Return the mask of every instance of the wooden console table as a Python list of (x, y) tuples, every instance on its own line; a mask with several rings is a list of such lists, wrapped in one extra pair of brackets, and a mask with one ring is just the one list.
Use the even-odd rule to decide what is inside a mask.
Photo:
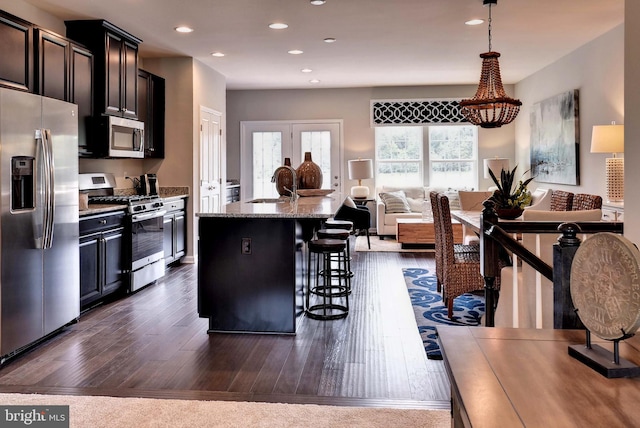
[[(585, 342), (585, 332), (578, 330), (548, 330), (447, 326), (437, 327), (445, 366), (451, 383), (453, 427), (587, 427), (604, 426), (608, 428), (638, 426), (640, 422), (640, 378), (608, 379), (568, 355), (568, 346)], [(640, 365), (640, 337), (635, 336), (620, 343), (620, 356)], [(609, 342), (594, 338), (593, 342), (611, 350), (614, 346)]]
[[(397, 240), (403, 248), (432, 245), (435, 245), (435, 233), (433, 221), (429, 221), (416, 218), (399, 218), (397, 221), (397, 230), (396, 232)], [(454, 243), (461, 243), (463, 239), (462, 225), (454, 221), (453, 225), (454, 239)]]

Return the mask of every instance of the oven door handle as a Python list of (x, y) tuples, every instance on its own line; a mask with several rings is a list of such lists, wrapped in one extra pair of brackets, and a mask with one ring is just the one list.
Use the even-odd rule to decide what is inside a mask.
[(158, 217), (161, 217), (165, 215), (167, 211), (165, 210), (157, 210), (159, 211), (154, 211), (150, 213), (138, 214), (132, 215), (132, 221), (134, 222), (141, 221)]

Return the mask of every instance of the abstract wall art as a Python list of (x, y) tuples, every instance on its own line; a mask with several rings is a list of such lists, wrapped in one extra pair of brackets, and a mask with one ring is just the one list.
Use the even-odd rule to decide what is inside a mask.
[(575, 185), (579, 185), (579, 123), (578, 90), (571, 90), (551, 97), (533, 105), (530, 116), (531, 133), (530, 150), (531, 172), (537, 182), (542, 182)]

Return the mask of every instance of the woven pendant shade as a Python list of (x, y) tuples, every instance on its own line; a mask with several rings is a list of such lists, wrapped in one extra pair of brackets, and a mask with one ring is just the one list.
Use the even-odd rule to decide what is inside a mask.
[(473, 98), (462, 100), (460, 103), (462, 113), (472, 124), (480, 126), (484, 128), (495, 128), (512, 122), (519, 112), (522, 102), (507, 96), (503, 87), (498, 59), (501, 53), (495, 52), (487, 52), (479, 55), (483, 60), (480, 81), (476, 94)]
[(507, 96), (502, 83), (499, 62), (500, 53), (491, 50), (491, 25), (492, 21), (491, 12), (492, 5), (497, 4), (497, 0), (483, 0), (483, 4), (489, 6), (489, 25), (488, 29), (489, 41), (489, 51), (479, 55), (483, 60), (479, 85), (475, 96), (470, 99), (465, 99), (460, 102), (461, 112), (470, 123), (485, 128), (496, 128), (512, 122), (516, 117), (522, 104), (520, 100), (514, 99)]

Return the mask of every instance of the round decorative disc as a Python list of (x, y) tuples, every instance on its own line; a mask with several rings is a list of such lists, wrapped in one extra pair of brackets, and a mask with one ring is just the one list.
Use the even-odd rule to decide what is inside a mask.
[(598, 233), (583, 242), (575, 254), (571, 270), (571, 283), (570, 288), (571, 296), (579, 318), (591, 332), (602, 339), (611, 340), (623, 339), (627, 335), (632, 335), (640, 326), (640, 252), (627, 238), (611, 233)]

